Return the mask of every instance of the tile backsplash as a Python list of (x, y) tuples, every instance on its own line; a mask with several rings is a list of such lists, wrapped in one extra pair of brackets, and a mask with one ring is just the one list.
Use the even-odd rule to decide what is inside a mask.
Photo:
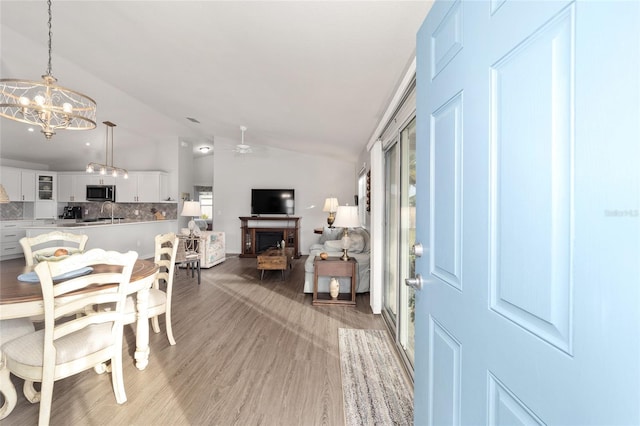
[[(178, 207), (177, 203), (114, 203), (114, 209), (113, 216), (131, 220), (148, 221), (156, 220), (155, 214), (152, 210), (163, 213), (166, 220), (176, 220), (178, 217)], [(28, 215), (33, 212), (33, 208), (28, 208), (34, 203), (18, 202), (9, 202), (11, 203), (0, 204), (0, 220), (11, 220), (34, 219)], [(82, 209), (83, 219), (103, 217), (111, 217), (111, 205), (105, 205), (103, 209), (103, 203), (97, 202), (87, 202), (83, 203), (58, 203), (58, 214), (61, 216), (64, 206), (80, 206)]]

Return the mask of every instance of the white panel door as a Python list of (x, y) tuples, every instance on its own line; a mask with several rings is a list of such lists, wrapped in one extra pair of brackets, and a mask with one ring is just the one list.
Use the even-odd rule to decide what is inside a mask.
[(435, 4), (418, 35), (417, 64), (418, 169), (417, 240), (426, 247), (415, 268), (424, 278), (424, 287), (416, 295), (415, 424), (640, 424), (640, 1), (492, 1), (443, 1)]

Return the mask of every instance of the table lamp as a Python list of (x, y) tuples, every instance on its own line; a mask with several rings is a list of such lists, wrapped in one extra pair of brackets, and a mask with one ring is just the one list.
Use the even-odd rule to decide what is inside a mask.
[(193, 219), (196, 217), (200, 217), (201, 213), (201, 209), (199, 201), (184, 201), (183, 210), (182, 208), (181, 216), (191, 217), (192, 218), (188, 223), (188, 227), (190, 231), (189, 235), (191, 239), (194, 235), (200, 235), (200, 229), (196, 225)]
[(344, 228), (344, 233), (341, 240), (343, 252), (342, 260), (348, 261), (349, 259), (347, 252), (350, 246), (351, 241), (348, 235), (348, 228), (356, 228), (361, 226), (359, 219), (358, 208), (357, 206), (338, 206), (334, 223), (335, 227), (340, 227)]
[(329, 212), (329, 217), (328, 215), (327, 221), (329, 228), (333, 228), (333, 224), (335, 219), (335, 214), (337, 210), (338, 206), (338, 202), (337, 198), (332, 197), (330, 198), (326, 198), (322, 212)]

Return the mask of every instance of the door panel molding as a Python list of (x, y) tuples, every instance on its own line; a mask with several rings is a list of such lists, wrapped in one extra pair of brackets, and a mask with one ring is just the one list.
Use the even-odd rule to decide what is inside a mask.
[(431, 78), (435, 79), (438, 74), (449, 64), (464, 47), (463, 38), (463, 9), (461, 1), (457, 0), (451, 7), (444, 18), (440, 23), (431, 36), (431, 42), (432, 46), (431, 53)]
[(462, 347), (459, 341), (440, 324), (434, 317), (429, 317), (429, 385), (428, 411), (430, 418), (429, 424), (444, 425), (460, 425), (461, 398), (461, 353)]
[(488, 371), (488, 393), (489, 393), (487, 410), (488, 416), (487, 425), (514, 425), (518, 424), (525, 425), (545, 425), (545, 423), (493, 374)]
[(432, 274), (462, 292), (461, 267), (462, 240), (461, 242), (462, 181), (463, 93), (460, 91), (431, 114), (431, 148), (432, 152), (431, 201), (431, 222), (430, 261)]
[[(572, 354), (572, 289), (574, 169), (574, 95), (575, 65), (574, 42), (574, 5), (564, 10), (506, 54), (491, 67), (491, 221), (491, 254), (490, 305), (491, 309), (568, 354)], [(536, 70), (527, 66), (537, 62)]]

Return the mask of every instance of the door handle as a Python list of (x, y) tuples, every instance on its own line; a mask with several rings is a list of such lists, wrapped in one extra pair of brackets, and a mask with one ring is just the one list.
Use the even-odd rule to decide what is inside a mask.
[(423, 286), (423, 280), (421, 275), (417, 274), (414, 278), (406, 278), (405, 281), (405, 285), (406, 285), (415, 289), (416, 290), (421, 290)]
[(417, 257), (422, 257), (424, 251), (423, 247), (421, 243), (416, 243), (412, 245), (410, 252), (410, 254), (414, 255)]

